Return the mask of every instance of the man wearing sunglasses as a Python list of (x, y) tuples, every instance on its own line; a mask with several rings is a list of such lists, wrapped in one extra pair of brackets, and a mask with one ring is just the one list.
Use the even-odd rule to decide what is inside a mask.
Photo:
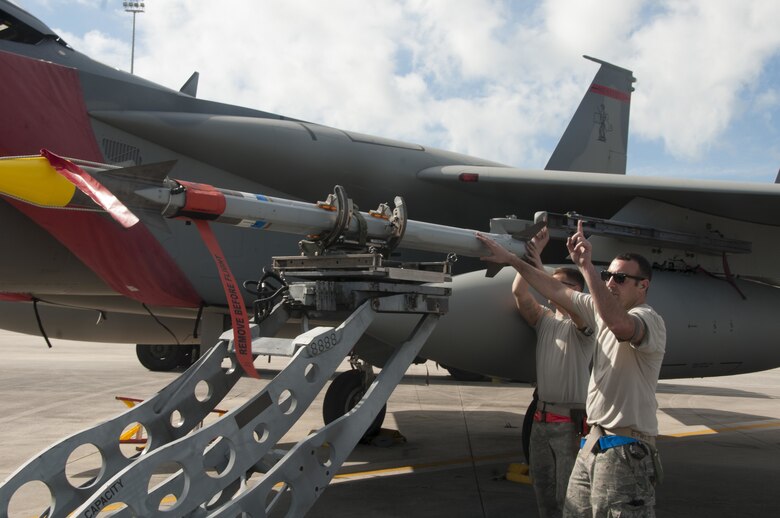
[[(540, 518), (558, 518), (562, 516), (569, 478), (572, 471), (585, 427), (585, 405), (590, 365), (595, 345), (595, 337), (591, 328), (576, 314), (570, 314), (563, 308), (553, 302), (553, 310), (541, 305), (530, 292), (527, 281), (518, 273), (515, 278), (512, 289), (520, 315), (537, 332), (536, 359), (537, 389), (538, 399), (529, 441), (529, 464)], [(541, 254), (550, 237), (545, 227), (527, 243), (527, 253), (524, 259), (538, 269), (544, 271)], [(556, 268), (552, 274), (553, 278), (573, 290), (580, 292), (584, 291), (585, 280), (576, 268)]]
[(606, 271), (600, 273), (592, 263), (591, 245), (585, 237), (580, 220), (577, 232), (567, 240), (568, 251), (585, 278), (590, 294), (583, 294), (570, 289), (551, 279), (493, 241), (477, 233), (477, 238), (492, 252), (482, 260), (512, 266), (541, 294), (570, 312), (579, 314), (596, 332), (597, 339), (589, 385), (586, 406), (591, 432), (584, 440), (569, 481), (564, 512), (564, 516), (603, 517), (625, 514), (632, 516), (654, 517), (655, 487), (663, 475), (654, 442), (658, 432), (655, 391), (665, 350), (666, 332), (663, 319), (645, 302), (652, 274), (649, 262), (639, 254), (622, 254), (615, 258)]

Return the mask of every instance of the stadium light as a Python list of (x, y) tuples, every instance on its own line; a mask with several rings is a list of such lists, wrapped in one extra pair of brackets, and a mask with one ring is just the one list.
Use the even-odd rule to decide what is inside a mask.
[(134, 67), (134, 56), (135, 36), (136, 18), (136, 14), (144, 12), (145, 8), (145, 2), (127, 2), (126, 0), (123, 4), (124, 10), (133, 14), (132, 44), (131, 45), (131, 69), (130, 71), (133, 75)]

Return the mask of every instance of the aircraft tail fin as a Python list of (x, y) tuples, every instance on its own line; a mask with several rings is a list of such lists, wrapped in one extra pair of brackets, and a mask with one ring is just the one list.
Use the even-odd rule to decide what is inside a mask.
[(196, 70), (185, 83), (180, 90), (181, 93), (188, 95), (192, 97), (196, 97), (199, 77), (199, 74)]
[(552, 170), (596, 172), (618, 174), (626, 174), (627, 143), (631, 93), (634, 89), (632, 84), (635, 80), (631, 71), (588, 56), (582, 56), (601, 65), (598, 71), (552, 155), (545, 169)]
[(780, 170), (779, 168), (778, 173), (776, 177), (775, 184), (780, 183)]

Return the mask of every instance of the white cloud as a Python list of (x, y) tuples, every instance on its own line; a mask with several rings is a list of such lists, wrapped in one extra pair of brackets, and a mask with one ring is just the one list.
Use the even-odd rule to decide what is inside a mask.
[(759, 93), (755, 98), (753, 104), (753, 109), (757, 111), (762, 112), (773, 110), (780, 107), (780, 91), (774, 87)]
[(201, 72), (200, 95), (353, 130), (399, 138), (473, 154), (516, 165), (543, 164), (540, 140), (558, 138), (596, 69), (578, 56), (588, 53), (638, 71), (639, 81), (632, 114), (632, 132), (644, 139), (663, 139), (667, 150), (678, 157), (696, 158), (729, 126), (741, 89), (761, 71), (763, 61), (777, 50), (780, 38), (771, 21), (780, 18), (775, 5), (718, 1), (699, 3), (674, 1), (657, 7), (641, 1), (548, 1), (523, 16), (512, 16), (511, 4), (485, 0), (457, 4), (442, 1), (366, 2), (333, 1), (326, 3), (233, 1), (228, 9), (205, 8), (206, 4), (173, 0), (149, 4), (140, 29), (144, 42), (137, 52), (136, 71), (177, 89), (195, 69)]
[[(174, 1), (149, 5), (142, 25), (143, 45), (136, 52), (136, 72), (176, 89), (197, 69), (201, 74), (199, 96), (249, 106), (352, 130), (403, 139), (517, 164), (528, 164), (527, 156), (541, 153), (531, 137), (551, 130), (532, 123), (538, 119), (554, 121), (558, 133), (574, 108), (561, 109), (560, 100), (543, 107), (532, 102), (557, 85), (535, 85), (535, 73), (522, 65), (526, 54), (516, 51), (516, 37), (531, 30), (516, 22), (509, 26), (501, 18), (506, 8), (495, 9), (494, 2), (472, 2), (453, 10), (450, 3), (412, 1), (404, 3), (368, 2), (357, 5), (353, 2), (232, 2), (230, 10), (203, 12), (199, 5)], [(572, 96), (570, 81), (558, 79), (574, 107), (588, 80), (579, 83), (578, 91)]]
[(545, 40), (560, 54), (565, 55), (582, 53), (584, 48), (596, 57), (619, 64), (619, 61), (626, 57), (626, 50), (623, 44), (627, 37), (640, 21), (638, 16), (644, 0), (554, 0), (543, 2)]
[(776, 26), (780, 16), (780, 2), (733, 2), (725, 0), (713, 0), (706, 2), (667, 2), (663, 11), (636, 32), (630, 39), (636, 53), (635, 67), (642, 70), (633, 107), (633, 133), (644, 138), (663, 140), (667, 150), (675, 156), (691, 159), (699, 158), (723, 133), (732, 121), (744, 89), (758, 78), (766, 61), (780, 51), (780, 33)]
[(100, 62), (119, 69), (129, 71), (130, 67), (130, 44), (122, 40), (110, 37), (100, 31), (94, 30), (88, 32), (81, 37), (65, 31), (55, 29), (58, 35), (73, 48), (87, 55), (93, 59)]

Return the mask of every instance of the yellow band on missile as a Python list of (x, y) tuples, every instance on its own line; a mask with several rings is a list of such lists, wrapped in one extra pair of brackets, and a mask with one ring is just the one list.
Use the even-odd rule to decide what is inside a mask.
[(26, 157), (0, 160), (0, 194), (4, 194), (29, 203), (47, 207), (66, 207), (73, 197), (75, 192), (75, 186), (56, 171), (44, 157)]

